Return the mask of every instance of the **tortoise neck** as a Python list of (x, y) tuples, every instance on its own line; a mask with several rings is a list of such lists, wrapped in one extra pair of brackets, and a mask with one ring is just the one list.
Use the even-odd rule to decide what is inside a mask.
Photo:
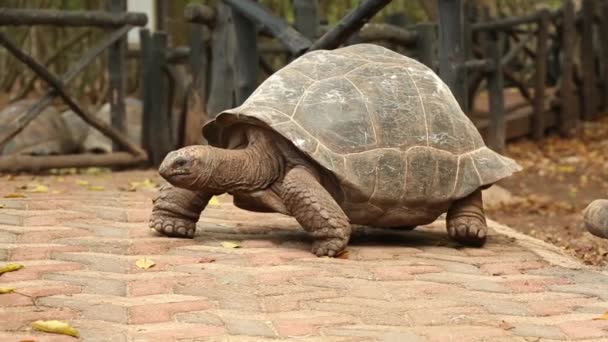
[(281, 155), (269, 137), (259, 129), (251, 129), (247, 132), (248, 140), (248, 146), (242, 149), (224, 149), (209, 147), (212, 151), (208, 154), (213, 159), (208, 161), (212, 171), (204, 187), (210, 190), (230, 193), (244, 191), (253, 191), (267, 188), (279, 178), (282, 172), (283, 166)]

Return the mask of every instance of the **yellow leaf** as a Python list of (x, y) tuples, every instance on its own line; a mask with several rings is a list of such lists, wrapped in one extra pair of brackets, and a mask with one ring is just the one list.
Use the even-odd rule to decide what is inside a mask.
[(148, 269), (154, 266), (155, 266), (155, 262), (153, 260), (145, 258), (141, 258), (143, 259), (138, 259), (135, 263), (135, 265), (141, 269)]
[(0, 266), (0, 275), (7, 272), (11, 272), (16, 271), (24, 267), (23, 265), (19, 264), (10, 263), (2, 266)]
[(5, 207), (5, 205), (4, 204), (0, 204), (0, 209)]
[(85, 180), (77, 180), (74, 182), (78, 185), (83, 185), (81, 186), (89, 185), (89, 182)]
[(9, 193), (5, 195), (4, 194), (4, 198), (24, 198), (27, 197), (23, 194), (19, 193)]
[(32, 323), (31, 326), (36, 330), (53, 333), (59, 334), (70, 335), (68, 336), (78, 337), (79, 335), (78, 331), (76, 330), (68, 324), (64, 322), (55, 320), (45, 321), (39, 320)]
[(13, 293), (15, 290), (15, 288), (11, 287), (0, 287), (0, 294), (6, 294)]
[(46, 186), (42, 184), (35, 184), (31, 186), (33, 187), (28, 187), (27, 192), (38, 193), (44, 193), (48, 192), (49, 188)]
[(84, 173), (91, 175), (98, 175), (106, 173), (110, 173), (112, 171), (108, 168), (90, 167), (91, 168), (87, 168)]
[(216, 199), (218, 198), (214, 196), (209, 200), (208, 205), (220, 205), (220, 203), (218, 199)]
[(594, 318), (594, 320), (608, 320), (608, 311), (606, 311), (603, 315), (597, 318)]
[(240, 244), (233, 242), (226, 241), (222, 241), (221, 244), (224, 248), (239, 248), (241, 247)]
[(563, 173), (571, 173), (576, 171), (575, 167), (570, 165), (561, 165), (557, 167), (557, 171)]
[(88, 187), (88, 190), (95, 191), (102, 191), (106, 189), (102, 186), (101, 186), (92, 185)]

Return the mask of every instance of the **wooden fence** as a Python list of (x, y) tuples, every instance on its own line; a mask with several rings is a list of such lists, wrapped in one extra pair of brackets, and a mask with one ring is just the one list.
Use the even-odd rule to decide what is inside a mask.
[[(127, 152), (114, 152), (106, 155), (86, 154), (59, 156), (0, 156), (0, 171), (38, 170), (67, 167), (106, 166), (132, 166), (147, 162), (147, 155), (145, 151), (126, 137), (125, 132), (124, 76), (125, 36), (134, 26), (144, 26), (148, 20), (145, 14), (124, 12), (126, 8), (124, 0), (109, 0), (107, 11), (65, 11), (34, 9), (12, 9), (0, 8), (0, 26), (13, 25), (17, 26), (32, 25), (91, 26), (112, 29), (110, 33), (76, 62), (65, 74), (59, 77), (52, 74), (42, 65), (24, 52), (5, 34), (0, 33), (0, 44), (19, 60), (30, 68), (52, 88), (35, 104), (27, 111), (8, 123), (3, 123), (0, 135), (0, 148), (4, 146), (33, 120), (58, 96), (62, 99), (75, 114), (115, 142), (115, 150), (123, 150)], [(67, 86), (81, 70), (108, 49), (108, 70), (110, 77), (110, 88), (111, 126), (89, 112), (70, 96)]]
[[(341, 45), (363, 42), (378, 43), (419, 60), (436, 71), (449, 86), (463, 109), (481, 131), (489, 147), (503, 152), (507, 139), (524, 136), (540, 139), (551, 129), (568, 136), (581, 120), (592, 120), (608, 106), (608, 35), (597, 35), (608, 30), (608, 1), (583, 0), (583, 9), (576, 14), (571, 0), (565, 0), (560, 8), (552, 11), (545, 9), (520, 17), (491, 18), (482, 10), (469, 7), (461, 0), (438, 0), (439, 23), (423, 23), (407, 28), (384, 23), (367, 23), (370, 19), (391, 0), (364, 0), (334, 26), (321, 25), (315, 0), (294, 0), (294, 27), (253, 0), (220, 0), (215, 7), (191, 5), (184, 10), (184, 19), (190, 24), (191, 34), (189, 46), (168, 48), (166, 33), (140, 30), (141, 51), (127, 53), (132, 57), (141, 57), (144, 110), (143, 145), (152, 163), (157, 166), (168, 151), (197, 140), (186, 133), (200, 137), (200, 130), (187, 122), (200, 122), (213, 117), (222, 110), (238, 105), (246, 99), (263, 79), (276, 71), (269, 58), (280, 56), (285, 64), (304, 53), (317, 49), (332, 49)], [(171, 116), (173, 79), (167, 69), (175, 63), (187, 64), (192, 76), (189, 100), (195, 99), (200, 104), (197, 120), (189, 121), (183, 110), (178, 136), (174, 136)], [(113, 18), (125, 25), (130, 23), (124, 14)], [(0, 25), (11, 22), (4, 17), (0, 10)], [(113, 121), (114, 128), (121, 128), (119, 121)], [(36, 23), (31, 17), (27, 22)]]

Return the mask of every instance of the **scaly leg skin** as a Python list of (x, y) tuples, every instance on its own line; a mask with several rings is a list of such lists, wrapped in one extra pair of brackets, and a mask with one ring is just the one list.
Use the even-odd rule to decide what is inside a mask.
[(448, 210), (446, 222), (448, 234), (450, 238), (464, 245), (476, 247), (480, 247), (485, 244), (487, 237), (487, 226), (483, 206), (481, 190), (479, 189), (468, 196), (454, 202)]
[(316, 239), (311, 250), (316, 256), (336, 256), (345, 249), (350, 237), (351, 229), (348, 218), (341, 208), (332, 197), (310, 172), (303, 168), (296, 167), (287, 173), (283, 181), (282, 198), (286, 207), (301, 225), (307, 231)]
[(213, 195), (200, 192), (195, 192), (188, 190), (177, 188), (168, 183), (161, 186), (157, 195), (153, 200), (154, 205), (149, 223), (149, 227), (159, 233), (170, 237), (193, 238), (195, 233), (196, 225), (201, 213), (204, 209)]

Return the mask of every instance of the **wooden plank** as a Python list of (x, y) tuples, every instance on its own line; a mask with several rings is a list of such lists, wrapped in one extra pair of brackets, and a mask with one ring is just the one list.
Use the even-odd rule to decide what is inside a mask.
[(116, 152), (105, 154), (80, 154), (53, 156), (36, 156), (20, 155), (0, 156), (0, 172), (40, 171), (45, 170), (59, 168), (73, 168), (96, 167), (130, 167), (144, 164), (148, 160), (143, 156), (134, 156), (126, 152)]
[(169, 91), (167, 75), (164, 72), (166, 65), (167, 34), (163, 32), (155, 32), (151, 38), (151, 49), (150, 53), (151, 57), (149, 81), (152, 86), (150, 90), (151, 106), (149, 110), (150, 132), (148, 146), (150, 153), (149, 158), (153, 165), (158, 167), (168, 152), (174, 149), (174, 145), (172, 137), (172, 129), (171, 110), (168, 97)]
[(506, 119), (504, 109), (504, 84), (503, 73), (501, 64), (502, 50), (502, 42), (499, 36), (505, 37), (498, 30), (492, 35), (492, 39), (487, 39), (485, 48), (487, 57), (491, 60), (495, 67), (493, 71), (488, 73), (487, 83), (488, 81), (489, 105), (489, 123), (487, 139), (490, 148), (500, 153), (504, 152), (506, 141)]
[(272, 14), (272, 12), (262, 5), (256, 2), (249, 0), (222, 0), (222, 2), (227, 4), (232, 8), (258, 25), (262, 25), (275, 37), (288, 48), (292, 55), (298, 56), (306, 51), (311, 45), (311, 41), (297, 31), (281, 18)]
[(538, 24), (537, 43), (536, 60), (535, 87), (533, 107), (534, 107), (534, 114), (532, 117), (532, 137), (537, 140), (542, 139), (544, 136), (546, 125), (544, 121), (544, 104), (546, 100), (545, 88), (546, 88), (547, 61), (548, 53), (549, 28), (550, 20), (550, 13), (546, 10), (541, 10)]
[(448, 85), (464, 112), (467, 113), (467, 100), (468, 94), (466, 73), (465, 69), (457, 66), (463, 65), (465, 61), (464, 40), (463, 34), (464, 20), (463, 8), (461, 0), (438, 0), (439, 20), (439, 68), (440, 76), (444, 82)]
[(436, 25), (429, 23), (423, 23), (416, 25), (417, 36), (416, 34), (417, 41), (416, 45), (418, 53), (418, 60), (424, 64), (428, 67), (435, 71), (437, 70), (437, 48), (436, 44), (437, 40), (436, 33)]
[(608, 1), (602, 1), (600, 5), (601, 16), (599, 20), (599, 27), (601, 34), (600, 33), (601, 47), (601, 56), (600, 60), (601, 70), (601, 83), (603, 91), (602, 94), (602, 110), (604, 111), (608, 109)]
[[(154, 145), (153, 139), (155, 126), (151, 118), (152, 109), (155, 105), (153, 97), (153, 87), (147, 86), (141, 86), (142, 96), (142, 146), (147, 151), (149, 156), (151, 156), (156, 148)], [(153, 73), (152, 71), (155, 66), (153, 58), (151, 33), (149, 29), (145, 28), (139, 30), (140, 44), (141, 61), (140, 65), (141, 69), (141, 85), (148, 85), (153, 84)]]
[(235, 78), (235, 105), (241, 105), (257, 87), (259, 63), (259, 58), (257, 44), (257, 31), (254, 22), (236, 10), (233, 14), (233, 20), (235, 39), (235, 48), (231, 50), (233, 55), (230, 59), (234, 62)]
[(295, 28), (303, 35), (307, 38), (311, 40), (316, 39), (319, 24), (318, 11), (318, 0), (294, 0), (293, 2), (295, 23)]
[(472, 25), (472, 30), (475, 31), (486, 30), (486, 31), (509, 30), (516, 26), (524, 24), (530, 24), (535, 22), (539, 20), (540, 16), (540, 12), (536, 12), (528, 15), (521, 16), (517, 16), (485, 22), (479, 23)]
[(217, 4), (216, 25), (213, 31), (211, 53), (211, 80), (207, 108), (207, 113), (210, 118), (214, 118), (219, 112), (234, 106), (234, 70), (229, 59), (233, 55), (231, 51), (234, 47), (234, 34), (232, 30), (233, 13), (231, 8), (222, 2)]
[(388, 4), (392, 0), (366, 0), (361, 2), (357, 7), (348, 13), (333, 27), (310, 46), (309, 50), (330, 49), (334, 49), (341, 45), (352, 34), (357, 31), (377, 13)]
[(565, 0), (562, 9), (562, 59), (560, 92), (561, 102), (559, 120), (559, 132), (564, 136), (570, 136), (578, 125), (579, 117), (579, 107), (576, 101), (575, 91), (574, 76), (575, 41), (576, 37), (575, 14), (574, 4), (572, 0)]
[(120, 14), (103, 11), (72, 11), (28, 8), (24, 9), (0, 8), (0, 26), (20, 26), (43, 25), (64, 26), (119, 27), (124, 25), (137, 26), (145, 26), (147, 22), (147, 17), (145, 13), (125, 12)]
[(594, 58), (594, 40), (593, 19), (596, 6), (594, 0), (583, 0), (582, 5), (583, 20), (582, 23), (581, 50), (581, 54), (582, 76), (583, 80), (582, 89), (583, 96), (582, 107), (584, 120), (591, 120), (595, 118), (597, 107), (596, 80)]
[[(126, 58), (126, 36), (117, 41), (108, 48), (108, 64), (109, 86), (108, 93), (109, 97), (111, 125), (118, 131), (124, 134), (127, 134), (125, 107), (125, 85), (126, 79), (124, 73)], [(109, 0), (107, 3), (107, 10), (116, 15), (120, 15), (126, 11), (126, 0)], [(114, 142), (113, 147), (113, 151), (119, 151), (121, 147)]]
[(184, 10), (184, 18), (189, 22), (208, 25), (213, 27), (215, 20), (215, 11), (210, 7), (205, 5), (195, 4), (189, 4)]
[[(6, 145), (12, 138), (23, 130), (32, 120), (36, 118), (39, 113), (50, 104), (57, 95), (55, 89), (50, 89), (43, 97), (24, 114), (16, 118), (9, 123), (3, 123), (4, 128), (0, 133), (0, 149)], [(70, 69), (59, 79), (65, 85), (71, 82), (77, 75), (109, 46), (126, 34), (132, 27), (126, 26), (115, 31), (103, 39), (98, 43), (89, 49), (88, 52), (72, 65)]]
[(155, 31), (167, 31), (167, 27), (168, 9), (169, 1), (163, 0), (155, 0)]
[(53, 87), (59, 97), (61, 97), (71, 110), (86, 122), (97, 129), (105, 135), (117, 142), (126, 149), (136, 155), (145, 155), (145, 152), (121, 133), (109, 125), (80, 107), (68, 94), (62, 81), (54, 76), (45, 68), (29, 56), (24, 53), (11, 41), (7, 38), (4, 34), (0, 33), (0, 45), (4, 46), (7, 50), (36, 73), (46, 82)]

